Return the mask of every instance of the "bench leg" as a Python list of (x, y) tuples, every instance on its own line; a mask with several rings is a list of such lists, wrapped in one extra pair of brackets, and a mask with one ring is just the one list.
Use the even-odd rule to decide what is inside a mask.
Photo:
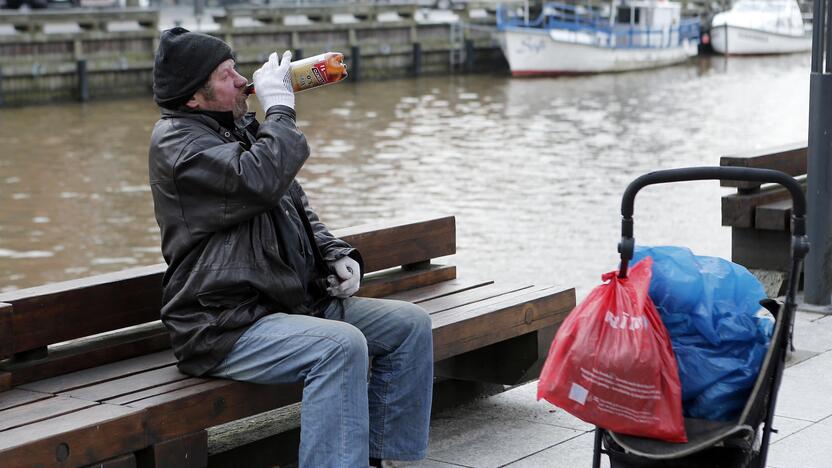
[(136, 468), (137, 464), (135, 455), (131, 453), (90, 465), (84, 468)]
[(508, 385), (515, 385), (537, 378), (549, 348), (556, 326), (552, 326), (512, 338), (435, 363), (435, 376), (445, 378)]
[(203, 468), (207, 466), (207, 432), (203, 430), (158, 443), (137, 452), (137, 458), (138, 466), (142, 468)]
[(0, 372), (0, 392), (2, 392), (11, 389), (12, 385), (12, 374), (9, 372)]

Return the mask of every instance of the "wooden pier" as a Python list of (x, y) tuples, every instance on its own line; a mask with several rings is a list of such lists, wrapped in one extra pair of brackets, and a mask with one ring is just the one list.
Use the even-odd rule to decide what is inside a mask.
[[(416, 5), (372, 5), (368, 4), (301, 7), (230, 7), (212, 18), (220, 29), (208, 33), (227, 41), (235, 49), (242, 73), (249, 75), (274, 51), (293, 50), (296, 56), (309, 56), (331, 50), (344, 52), (353, 80), (447, 73), (462, 70), (492, 69), (507, 66), (491, 32), (495, 23), (494, 3), (484, 7), (471, 3), (466, 11), (456, 11), (460, 21), (454, 23), (418, 21)], [(129, 8), (109, 10), (89, 10), (77, 9), (56, 11), (0, 12), (0, 105), (9, 106), (51, 102), (58, 100), (81, 100), (125, 96), (149, 95), (151, 91), (153, 56), (158, 44), (160, 10)]]

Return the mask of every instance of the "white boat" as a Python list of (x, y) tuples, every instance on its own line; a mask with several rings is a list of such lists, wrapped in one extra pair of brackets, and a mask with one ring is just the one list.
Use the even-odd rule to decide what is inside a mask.
[(804, 24), (798, 4), (795, 0), (739, 0), (730, 10), (714, 15), (710, 32), (710, 42), (715, 51), (722, 54), (737, 55), (770, 54), (802, 52), (811, 50), (812, 38)]
[(658, 67), (682, 62), (697, 54), (699, 39), (699, 20), (682, 20), (680, 4), (674, 2), (637, 0), (617, 3), (605, 11), (580, 6), (546, 2), (538, 18), (531, 20), (520, 11), (499, 10), (497, 18), (499, 41), (513, 75), (549, 75), (617, 72)]

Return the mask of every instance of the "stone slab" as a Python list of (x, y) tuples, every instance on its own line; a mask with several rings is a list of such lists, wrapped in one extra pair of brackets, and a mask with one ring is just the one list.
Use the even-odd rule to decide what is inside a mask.
[(546, 449), (577, 436), (583, 432), (547, 424), (535, 423), (523, 420), (511, 421), (503, 419), (493, 420), (482, 418), (463, 418), (450, 417), (437, 419), (431, 428), (431, 436), (428, 459), (434, 461), (479, 468), (499, 467)]
[[(592, 459), (594, 440), (594, 432), (588, 432), (564, 442), (539, 452), (530, 455), (506, 466), (513, 468), (569, 467), (588, 467), (592, 466)], [(601, 468), (610, 468), (609, 460), (606, 455), (602, 455), (601, 460)]]
[(832, 317), (824, 316), (819, 317), (814, 314), (807, 314), (801, 313), (796, 316), (794, 331), (794, 344), (796, 349), (806, 351), (821, 353), (832, 350)]
[(594, 429), (594, 426), (575, 417), (544, 400), (537, 401), (536, 397), (537, 389), (537, 381), (533, 381), (486, 399), (476, 401), (455, 410), (454, 414), (458, 417), (509, 420), (523, 420), (535, 423), (548, 424), (581, 431), (588, 431)]
[(832, 416), (832, 370), (832, 352), (826, 352), (788, 368), (784, 372), (779, 392), (775, 414), (781, 416), (815, 422)]
[(770, 445), (767, 462), (767, 466), (777, 468), (829, 468), (832, 458), (832, 424), (820, 423), (815, 423), (806, 428), (781, 439)]
[(773, 427), (779, 432), (771, 434), (770, 444), (789, 436), (790, 435), (798, 432), (814, 424), (813, 422), (781, 416), (775, 415), (775, 418), (773, 422)]
[(384, 461), (382, 466), (385, 468), (459, 468), (461, 465), (454, 464), (450, 464), (428, 459), (417, 462)]

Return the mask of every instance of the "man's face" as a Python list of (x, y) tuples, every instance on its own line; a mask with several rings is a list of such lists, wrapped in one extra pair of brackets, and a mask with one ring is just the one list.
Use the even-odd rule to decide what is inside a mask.
[(210, 111), (232, 111), (235, 120), (241, 118), (248, 110), (246, 100), (248, 96), (244, 91), (247, 79), (238, 73), (233, 59), (228, 59), (220, 64), (212, 73), (206, 85), (195, 93), (192, 99), (188, 102), (188, 106), (192, 108)]

